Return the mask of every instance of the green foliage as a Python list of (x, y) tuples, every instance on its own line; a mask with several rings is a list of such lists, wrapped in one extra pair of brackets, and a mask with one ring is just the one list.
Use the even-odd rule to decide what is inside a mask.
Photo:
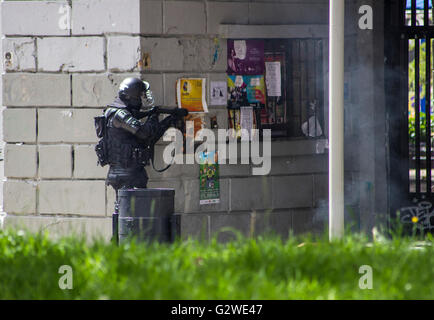
[[(426, 97), (426, 42), (421, 42), (419, 50), (420, 57), (419, 64), (419, 77), (420, 95), (420, 99)], [(411, 60), (409, 63), (409, 97), (414, 99), (415, 95), (415, 77), (416, 69), (415, 71), (416, 62), (414, 58), (415, 52), (415, 40), (410, 40), (409, 45), (409, 49)], [(408, 126), (410, 144), (414, 145), (415, 143), (416, 132), (415, 121), (414, 101), (411, 102)], [(419, 123), (420, 127), (420, 138), (421, 142), (425, 142), (427, 133), (426, 126), (426, 116), (425, 112), (420, 111), (420, 119)], [(432, 113), (430, 117), (431, 121), (431, 143), (434, 143), (434, 116)], [(434, 104), (434, 95), (433, 88), (430, 86), (431, 108)]]
[[(430, 238), (423, 250), (412, 250), (413, 242), (408, 239), (396, 239), (370, 244), (366, 238), (361, 236), (347, 236), (344, 241), (329, 242), (325, 239), (306, 238), (302, 239), (291, 238), (285, 242), (277, 238), (242, 239), (223, 245), (214, 240), (209, 243), (201, 243), (193, 241), (179, 241), (174, 244), (141, 244), (133, 241), (118, 247), (98, 241), (89, 246), (84, 239), (66, 238), (53, 242), (44, 235), (10, 231), (0, 231), (0, 299), (432, 299), (434, 295), (434, 249)], [(61, 275), (57, 272), (61, 265), (70, 265), (73, 270), (73, 290), (60, 290), (58, 284)], [(361, 290), (358, 285), (360, 277), (359, 267), (363, 265), (370, 265), (373, 269), (373, 290)]]
[[(426, 127), (426, 115), (424, 112), (420, 112), (420, 119), (419, 123), (420, 127), (419, 131), (420, 133), (420, 139), (421, 143), (426, 141), (426, 136), (427, 132)], [(416, 140), (416, 129), (415, 125), (416, 125), (415, 117), (413, 116), (409, 116), (409, 135), (410, 143), (415, 144)], [(431, 135), (431, 145), (434, 141), (434, 115), (432, 114), (430, 115), (431, 123), (430, 121)]]

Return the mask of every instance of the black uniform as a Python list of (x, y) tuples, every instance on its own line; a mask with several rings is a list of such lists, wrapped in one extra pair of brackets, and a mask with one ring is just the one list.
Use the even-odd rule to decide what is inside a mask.
[(157, 114), (150, 115), (145, 123), (138, 121), (145, 115), (136, 107), (127, 105), (125, 102), (118, 98), (108, 106), (104, 113), (107, 123), (107, 147), (108, 163), (110, 166), (106, 181), (107, 184), (112, 186), (116, 191), (121, 188), (146, 188), (148, 179), (146, 171), (144, 167), (149, 164), (152, 157), (153, 146), (161, 137), (168, 128), (176, 122), (176, 117), (171, 115), (159, 122)]

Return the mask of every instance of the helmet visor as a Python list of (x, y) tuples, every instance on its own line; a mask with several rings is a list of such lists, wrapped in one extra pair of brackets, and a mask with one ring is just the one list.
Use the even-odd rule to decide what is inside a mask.
[(142, 92), (141, 96), (142, 104), (143, 108), (153, 107), (154, 105), (154, 98), (151, 90), (146, 90)]

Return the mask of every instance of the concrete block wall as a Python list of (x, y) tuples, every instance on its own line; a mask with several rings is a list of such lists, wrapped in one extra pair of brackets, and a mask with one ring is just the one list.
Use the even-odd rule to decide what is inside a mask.
[[(140, 21), (140, 1), (15, 1), (2, 2), (2, 27), (4, 38), (2, 42), (2, 66), (5, 72), (2, 77), (3, 87), (3, 139), (5, 143), (5, 173), (3, 210), (8, 214), (5, 220), (5, 226), (26, 227), (32, 230), (46, 229), (57, 235), (85, 232), (93, 236), (102, 236), (109, 240), (111, 233), (111, 221), (108, 200), (110, 192), (105, 185), (106, 168), (97, 167), (94, 146), (97, 140), (94, 129), (93, 117), (100, 114), (105, 105), (115, 97), (119, 83), (127, 76), (140, 76), (137, 62), (140, 58), (139, 45), (133, 49), (117, 39), (138, 39), (141, 27), (145, 27)], [(162, 75), (155, 75), (161, 83), (156, 82), (154, 90), (162, 98)], [(120, 58), (125, 51), (125, 59)]]
[[(8, 1), (2, 3), (3, 51), (3, 64), (6, 72), (3, 76), (3, 121), (6, 146), (4, 210), (14, 219), (30, 223), (39, 217), (66, 216), (80, 224), (81, 219), (108, 221), (113, 209), (114, 192), (103, 184), (108, 169), (97, 167), (93, 147), (97, 140), (93, 126), (93, 117), (101, 113), (103, 107), (113, 99), (120, 81), (127, 76), (139, 76), (150, 82), (158, 104), (172, 107), (176, 106), (175, 83), (179, 77), (203, 77), (207, 79), (207, 99), (209, 99), (209, 82), (213, 80), (226, 80), (226, 40), (218, 35), (219, 24), (279, 25), (284, 24), (328, 24), (328, 2), (324, 0), (251, 1), (87, 0), (74, 1)], [(221, 165), (221, 204), (199, 206), (198, 165), (174, 166), (163, 174), (157, 174), (149, 167), (149, 187), (174, 187), (176, 191), (175, 211), (182, 215), (181, 229), (185, 236), (196, 233), (194, 225), (205, 225), (207, 238), (221, 227), (228, 225), (238, 228), (245, 234), (254, 234), (271, 228), (286, 236), (290, 230), (297, 232), (323, 229), (328, 214), (324, 211), (327, 200), (327, 154), (317, 154), (316, 140), (295, 141), (272, 142), (273, 158), (271, 174), (263, 177), (252, 176), (251, 165)], [(227, 128), (227, 115), (226, 106), (209, 106), (209, 117), (216, 114), (220, 128)]]

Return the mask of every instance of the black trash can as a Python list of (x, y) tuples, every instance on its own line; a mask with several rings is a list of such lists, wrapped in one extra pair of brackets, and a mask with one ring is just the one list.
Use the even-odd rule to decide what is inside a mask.
[(174, 212), (174, 201), (175, 189), (121, 189), (118, 191), (119, 211), (119, 242), (123, 242), (132, 236), (136, 237), (140, 241), (148, 241), (171, 242), (173, 237), (171, 229), (172, 219)]

